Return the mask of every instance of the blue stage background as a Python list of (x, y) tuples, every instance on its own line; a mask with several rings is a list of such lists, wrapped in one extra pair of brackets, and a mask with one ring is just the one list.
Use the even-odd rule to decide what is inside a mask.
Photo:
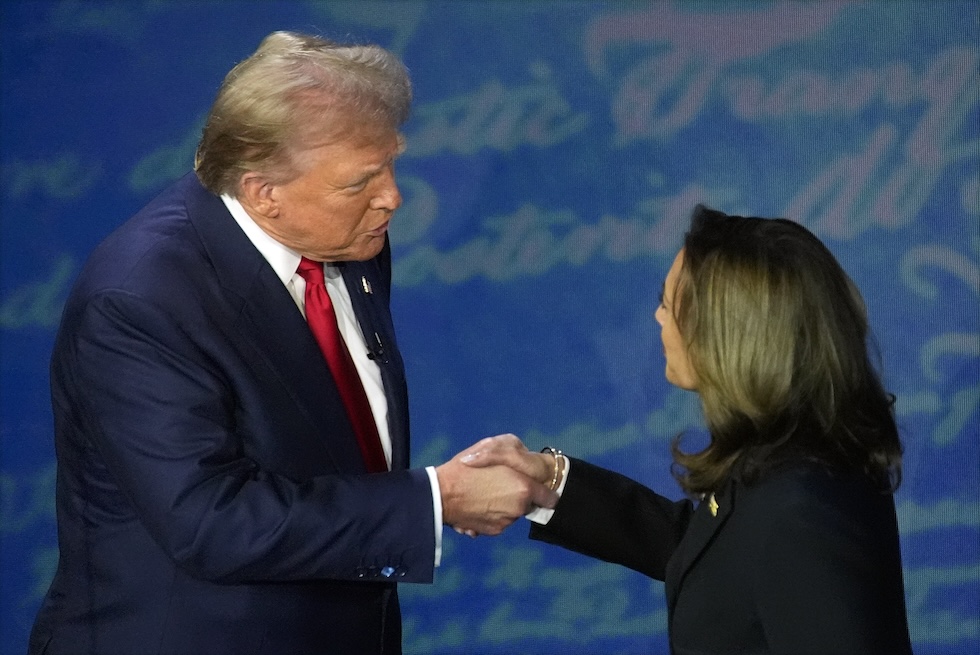
[[(0, 621), (0, 653), (20, 653), (57, 559), (53, 501), (54, 464), (46, 364), (65, 294), (85, 257), (104, 236), (190, 166), (203, 119), (224, 74), (275, 28), (383, 44), (405, 58), (417, 95), (398, 174), (406, 202), (393, 223), (396, 286), (393, 301), (412, 392), (414, 464), (436, 464), (483, 436), (512, 430), (534, 449), (550, 444), (627, 474), (672, 497), (681, 495), (669, 476), (669, 440), (682, 429), (700, 430), (697, 398), (666, 385), (654, 313), (657, 293), (696, 201), (735, 213), (796, 217), (814, 230), (839, 257), (866, 295), (905, 441), (905, 482), (897, 494), (912, 638), (919, 655), (980, 653), (980, 113), (978, 1), (862, 2), (494, 2), (3, 1), (0, 5)], [(444, 561), (433, 586), (403, 586), (407, 653), (666, 654), (663, 586), (638, 574), (529, 541), (520, 522), (500, 538), (471, 540), (446, 531)]]

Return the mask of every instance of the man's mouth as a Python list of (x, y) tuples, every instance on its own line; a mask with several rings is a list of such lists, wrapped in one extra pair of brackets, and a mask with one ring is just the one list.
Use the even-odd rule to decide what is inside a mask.
[(390, 224), (390, 220), (379, 227), (369, 231), (368, 234), (372, 236), (380, 236), (384, 235)]

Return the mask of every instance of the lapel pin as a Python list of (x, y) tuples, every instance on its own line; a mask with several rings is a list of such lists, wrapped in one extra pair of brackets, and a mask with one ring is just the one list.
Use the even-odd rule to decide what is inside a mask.
[(708, 505), (710, 513), (713, 517), (717, 516), (719, 506), (715, 498), (714, 492), (709, 497)]
[(361, 276), (361, 285), (364, 293), (369, 295), (373, 293), (372, 288), (370, 283), (365, 276)]

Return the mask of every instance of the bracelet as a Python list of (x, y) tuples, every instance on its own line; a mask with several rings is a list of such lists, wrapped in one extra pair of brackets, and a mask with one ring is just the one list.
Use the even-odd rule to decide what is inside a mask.
[(559, 477), (563, 468), (562, 463), (562, 458), (563, 454), (561, 450), (549, 446), (542, 449), (541, 453), (548, 453), (552, 455), (554, 459), (554, 473), (549, 488), (550, 490), (554, 491), (558, 485)]

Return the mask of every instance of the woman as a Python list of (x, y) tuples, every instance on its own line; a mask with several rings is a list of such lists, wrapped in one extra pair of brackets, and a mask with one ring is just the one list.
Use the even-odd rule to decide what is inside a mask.
[(529, 453), (513, 435), (485, 440), (471, 448), (464, 458), (471, 465), (507, 464), (558, 488), (562, 496), (551, 516), (535, 517), (531, 537), (631, 568), (666, 583), (671, 648), (674, 654), (771, 653), (829, 655), (910, 654), (897, 526), (892, 494), (900, 482), (901, 448), (892, 412), (892, 397), (884, 391), (867, 353), (868, 326), (861, 295), (826, 247), (806, 229), (788, 220), (729, 216), (699, 205), (694, 211), (689, 232), (667, 276), (656, 318), (662, 328), (668, 382), (699, 394), (711, 441), (701, 452), (687, 453), (674, 440), (674, 476), (691, 500), (672, 502), (630, 479), (555, 451)]

